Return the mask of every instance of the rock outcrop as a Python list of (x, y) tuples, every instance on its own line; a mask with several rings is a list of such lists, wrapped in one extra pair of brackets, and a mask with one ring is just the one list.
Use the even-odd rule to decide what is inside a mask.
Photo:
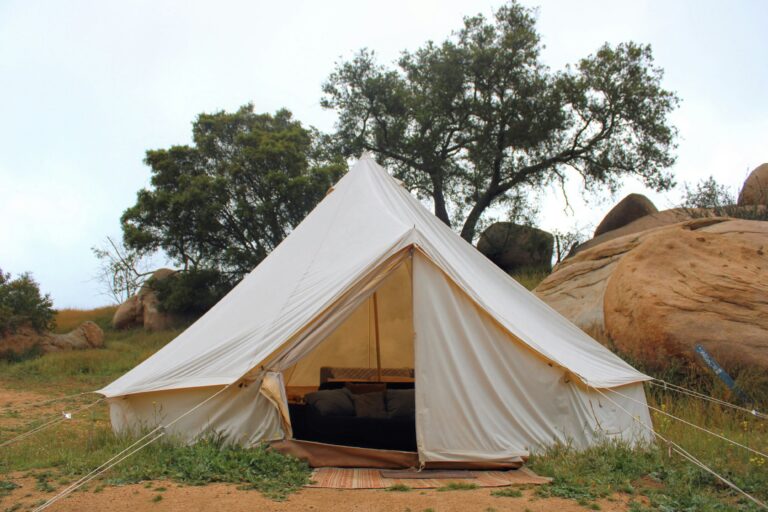
[(554, 241), (553, 235), (545, 231), (528, 226), (519, 225), (508, 222), (497, 222), (488, 227), (481, 235), (477, 244), (477, 249), (506, 272), (511, 273), (527, 268), (545, 269), (550, 270)]
[(87, 321), (82, 323), (79, 327), (66, 334), (53, 334), (42, 336), (40, 347), (44, 353), (66, 350), (73, 350), (95, 348), (102, 348), (104, 345), (104, 334), (102, 329), (95, 323), (91, 321)]
[(740, 192), (738, 200), (738, 205), (742, 206), (761, 205), (768, 205), (768, 163), (764, 163), (753, 170), (745, 181)]
[(174, 315), (161, 311), (157, 295), (150, 283), (162, 280), (174, 274), (174, 270), (162, 268), (154, 272), (151, 277), (141, 288), (138, 293), (130, 298), (118, 307), (113, 317), (112, 322), (113, 327), (117, 329), (125, 329), (137, 327), (143, 327), (148, 330), (153, 331), (168, 329), (179, 324), (179, 319)]
[(693, 361), (695, 344), (701, 343), (726, 367), (757, 365), (768, 370), (768, 222), (719, 218), (699, 218), (615, 237), (586, 249), (561, 263), (556, 270), (535, 289), (537, 295), (588, 332), (602, 334), (623, 353), (628, 354), (651, 367), (665, 367), (670, 357)]
[(12, 333), (0, 338), (0, 355), (7, 354), (23, 355), (32, 352), (46, 353), (69, 350), (77, 350), (93, 348), (100, 348), (104, 346), (104, 334), (101, 328), (93, 322), (87, 320), (77, 328), (66, 334), (40, 333), (31, 328), (23, 327)]
[(594, 235), (596, 237), (602, 234), (622, 227), (642, 217), (659, 212), (654, 204), (644, 195), (635, 193), (631, 193), (625, 197), (609, 211), (595, 230)]

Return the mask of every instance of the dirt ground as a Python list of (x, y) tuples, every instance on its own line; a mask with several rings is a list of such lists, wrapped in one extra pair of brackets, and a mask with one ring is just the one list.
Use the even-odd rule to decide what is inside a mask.
[[(532, 490), (524, 490), (522, 498), (492, 497), (490, 488), (452, 491), (426, 491), (392, 492), (381, 490), (350, 490), (304, 489), (283, 502), (276, 502), (263, 497), (259, 492), (251, 490), (238, 490), (236, 485), (214, 484), (200, 487), (179, 485), (172, 482), (152, 482), (149, 487), (145, 484), (110, 487), (94, 492), (95, 486), (85, 492), (76, 492), (52, 505), (48, 510), (66, 512), (96, 511), (113, 512), (134, 512), (159, 511), (189, 512), (225, 510), (232, 512), (334, 511), (343, 512), (422, 512), (430, 510), (434, 512), (550, 511), (565, 512), (583, 512), (587, 509), (570, 500), (535, 498)], [(55, 491), (48, 493), (36, 491), (34, 479), (22, 478), (13, 481), (22, 486), (0, 500), (0, 510), (6, 510), (18, 502), (21, 506), (14, 510), (29, 510), (55, 495)], [(617, 497), (615, 501), (603, 500), (598, 501), (601, 511), (627, 511), (627, 498)]]

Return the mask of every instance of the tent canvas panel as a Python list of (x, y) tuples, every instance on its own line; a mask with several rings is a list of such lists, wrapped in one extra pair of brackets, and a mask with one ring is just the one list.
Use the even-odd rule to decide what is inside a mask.
[[(458, 461), (505, 460), (526, 455), (546, 442), (571, 443), (578, 447), (588, 447), (599, 436), (618, 438), (631, 442), (646, 439), (649, 434), (630, 417), (618, 410), (561, 368), (548, 363), (524, 344), (513, 338), (476, 305), (433, 264), (417, 252), (413, 264), (414, 321), (416, 333), (416, 384), (417, 436), (421, 460), (427, 461)], [(626, 400), (623, 405), (646, 424), (651, 425), (647, 409)], [(632, 384), (625, 387), (623, 392), (644, 401), (643, 384)]]
[(169, 436), (191, 443), (207, 435), (216, 435), (230, 443), (246, 446), (255, 446), (263, 442), (285, 438), (283, 422), (278, 408), (260, 392), (261, 381), (250, 384), (230, 386), (222, 392), (223, 386), (203, 387), (134, 394), (127, 396), (108, 399), (110, 410), (110, 419), (114, 430), (119, 433), (138, 435), (159, 425), (165, 425), (186, 413), (217, 393), (221, 393), (165, 430)]

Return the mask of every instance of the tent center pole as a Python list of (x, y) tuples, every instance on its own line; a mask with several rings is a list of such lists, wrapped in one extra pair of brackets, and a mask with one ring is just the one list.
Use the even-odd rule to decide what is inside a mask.
[(374, 328), (375, 340), (376, 354), (377, 374), (378, 382), (382, 382), (382, 374), (381, 361), (380, 346), (379, 323), (377, 295), (378, 293), (374, 292), (373, 297), (374, 319)]

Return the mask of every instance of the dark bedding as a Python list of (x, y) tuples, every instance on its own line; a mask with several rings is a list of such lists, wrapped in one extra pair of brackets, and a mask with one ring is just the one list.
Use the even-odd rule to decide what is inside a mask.
[(342, 387), (338, 389), (324, 390), (306, 395), (304, 404), (289, 404), (294, 438), (325, 443), (370, 448), (410, 451), (416, 451), (415, 412), (414, 389), (389, 389), (370, 393), (354, 394), (348, 389)]

